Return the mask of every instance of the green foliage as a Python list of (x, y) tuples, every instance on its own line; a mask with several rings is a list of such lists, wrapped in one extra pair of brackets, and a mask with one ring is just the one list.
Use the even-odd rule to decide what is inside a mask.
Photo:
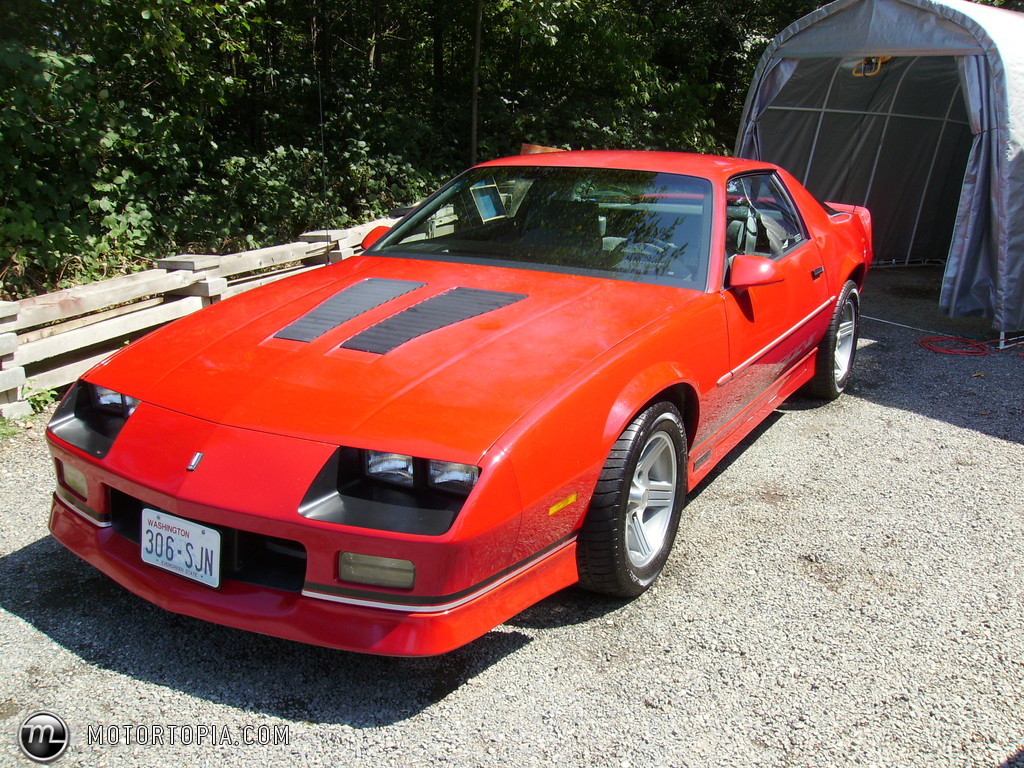
[(0, 440), (8, 439), (13, 437), (20, 433), (20, 428), (13, 422), (7, 419), (0, 418)]
[[(4, 0), (0, 16), (0, 299), (16, 298), (147, 266), (152, 258), (179, 252), (222, 252), (289, 240), (304, 230), (355, 223), (418, 200), (469, 162), (471, 84), (473, 80), (474, 4), (449, 0), (231, 0)], [(485, 0), (479, 76), (479, 157), (485, 159), (515, 152), (522, 142), (571, 147), (729, 151), (752, 70), (765, 45), (781, 28), (820, 4), (811, 0)], [(1019, 10), (1024, 0), (990, 0)]]
[(59, 401), (60, 397), (55, 389), (35, 389), (31, 387), (25, 387), (23, 391), (24, 398), (30, 405), (34, 413), (38, 414), (48, 410), (48, 409)]

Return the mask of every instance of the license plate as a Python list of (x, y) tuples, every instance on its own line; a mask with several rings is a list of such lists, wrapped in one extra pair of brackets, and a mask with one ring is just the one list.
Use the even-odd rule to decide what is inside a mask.
[(142, 560), (147, 563), (214, 588), (220, 586), (220, 531), (154, 509), (144, 508), (142, 512), (141, 531), (141, 550)]

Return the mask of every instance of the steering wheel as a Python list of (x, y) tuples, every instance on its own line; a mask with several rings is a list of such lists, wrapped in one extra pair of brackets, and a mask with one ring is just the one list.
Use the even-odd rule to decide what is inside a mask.
[(669, 251), (675, 247), (672, 243), (655, 238), (644, 241), (639, 241), (631, 242), (626, 240), (616, 246), (616, 250), (628, 255), (642, 255), (656, 257), (660, 256)]

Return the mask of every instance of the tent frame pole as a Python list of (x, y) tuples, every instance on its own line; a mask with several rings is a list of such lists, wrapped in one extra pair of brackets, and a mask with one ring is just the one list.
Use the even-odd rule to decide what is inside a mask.
[(805, 185), (809, 183), (811, 169), (813, 165), (816, 149), (820, 134), (824, 117), (827, 111), (828, 104), (834, 85), (842, 66), (842, 57), (838, 61), (823, 100), (819, 109), (817, 109), (818, 117), (814, 136), (810, 150), (802, 181)]
[[(903, 71), (890, 99), (881, 134), (879, 139), (871, 172), (864, 197), (864, 206), (869, 207), (867, 202), (870, 198), (876, 176), (881, 154), (892, 118), (895, 105), (907, 76), (919, 60), (920, 56), (915, 56)], [(904, 264), (909, 263), (909, 258), (905, 258)]]
[(960, 125), (968, 125), (965, 121), (941, 117), (903, 113), (874, 111), (874, 112), (860, 110), (828, 108), (824, 109), (816, 107), (774, 106), (766, 107), (765, 112), (801, 113), (799, 112), (829, 115), (852, 115), (873, 118), (882, 118), (890, 116), (897, 119), (909, 119), (937, 123), (948, 122)]
[[(924, 190), (929, 190), (936, 163), (953, 107), (956, 102), (957, 97), (963, 98), (962, 91), (962, 86), (958, 83), (948, 104), (933, 154), (924, 186)], [(922, 195), (920, 198), (912, 232), (905, 259), (905, 264), (910, 262), (914, 245), (915, 245), (926, 196)]]

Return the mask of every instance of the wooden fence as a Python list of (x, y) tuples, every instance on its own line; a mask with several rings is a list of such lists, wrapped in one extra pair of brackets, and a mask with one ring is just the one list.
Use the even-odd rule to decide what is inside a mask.
[(18, 419), (33, 412), (27, 400), (30, 392), (51, 390), (69, 384), (126, 343), (163, 324), (186, 315), (209, 304), (265, 284), (359, 254), (361, 240), (373, 226), (394, 224), (395, 219), (383, 219), (342, 230), (321, 230), (303, 234), (298, 242), (226, 255), (184, 255), (156, 260), (153, 269), (13, 302), (0, 302), (0, 417)]

